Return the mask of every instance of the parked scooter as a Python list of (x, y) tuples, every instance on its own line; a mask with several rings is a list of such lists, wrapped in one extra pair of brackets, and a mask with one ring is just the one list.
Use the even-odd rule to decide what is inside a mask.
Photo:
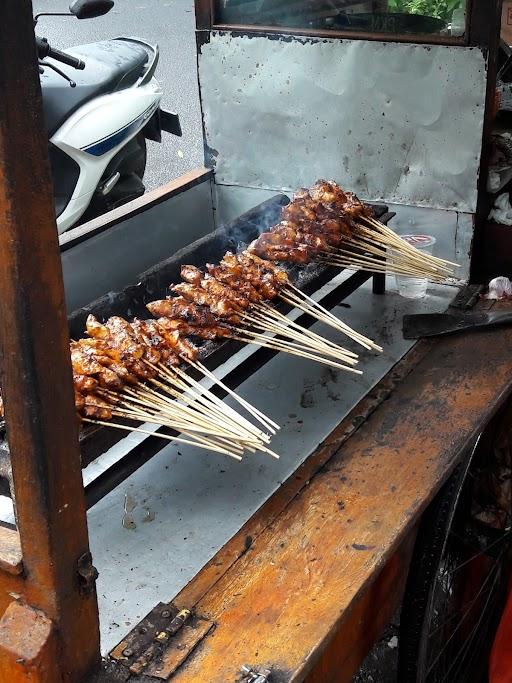
[[(65, 52), (53, 48), (46, 39), (36, 37), (40, 68), (44, 115), (50, 143), (49, 150), (53, 178), (55, 207), (59, 234), (80, 221), (92, 218), (142, 195), (145, 190), (143, 180), (146, 164), (146, 139), (161, 142), (161, 130), (182, 136), (178, 115), (161, 110), (162, 90), (154, 76), (159, 56), (158, 47), (136, 38), (122, 37), (70, 48)], [(97, 17), (107, 13), (114, 5), (113, 0), (76, 0), (70, 4), (70, 13), (63, 15), (84, 19)], [(61, 13), (44, 12), (34, 16), (34, 25), (41, 16), (62, 16)]]

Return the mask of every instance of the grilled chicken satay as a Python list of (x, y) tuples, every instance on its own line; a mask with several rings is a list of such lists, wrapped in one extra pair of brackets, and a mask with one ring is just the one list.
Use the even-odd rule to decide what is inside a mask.
[(230, 252), (226, 253), (219, 265), (239, 275), (250, 282), (263, 296), (266, 300), (271, 300), (278, 296), (280, 289), (284, 286), (289, 283), (287, 272), (269, 261), (260, 258), (248, 250), (246, 250), (234, 255)]
[(267, 260), (282, 262), (286, 262), (304, 265), (310, 262), (314, 256), (313, 250), (305, 245), (296, 245), (282, 244), (279, 235), (274, 235), (270, 232), (263, 234), (249, 245), (248, 251), (257, 255)]
[(225, 297), (216, 297), (202, 288), (188, 283), (182, 283), (171, 288), (188, 300), (202, 306), (207, 306), (213, 315), (222, 318), (229, 319), (242, 313), (242, 309), (233, 301)]
[(154, 372), (144, 361), (154, 364), (160, 362), (161, 356), (157, 349), (146, 343), (135, 331), (130, 323), (122, 318), (117, 316), (108, 319), (104, 325), (98, 322), (94, 316), (89, 315), (86, 324), (87, 333), (95, 339), (101, 340), (109, 349), (108, 354), (114, 354), (123, 362), (131, 373), (141, 380), (149, 379), (154, 376)]
[(346, 195), (340, 187), (334, 181), (318, 180), (314, 184), (309, 190), (309, 194), (314, 201), (328, 205), (336, 205), (340, 206), (344, 204), (347, 199)]
[(136, 321), (139, 325), (141, 324), (148, 338), (151, 339), (153, 344), (158, 344), (158, 348), (162, 355), (168, 355), (167, 365), (178, 365), (180, 361), (180, 356), (189, 360), (197, 360), (198, 351), (196, 347), (188, 341), (182, 337), (181, 333), (177, 329), (170, 331), (160, 326), (157, 321), (152, 320)]
[(242, 293), (250, 303), (259, 303), (265, 298), (262, 292), (257, 289), (251, 282), (244, 277), (244, 273), (239, 272), (235, 273), (221, 264), (219, 265), (207, 264), (207, 269), (210, 276), (234, 290)]
[[(186, 266), (181, 269), (182, 278), (189, 284), (195, 286), (199, 286), (214, 298), (225, 299), (231, 302), (241, 310), (245, 310), (251, 305), (249, 299), (241, 292), (237, 291), (216, 279), (210, 275), (203, 275), (200, 270), (192, 266)], [(201, 276), (197, 285), (198, 275)]]
[(71, 342), (70, 346), (73, 375), (90, 376), (98, 380), (100, 386), (112, 390), (121, 390), (124, 386), (124, 382), (118, 374), (107, 365), (104, 359), (109, 357), (103, 356), (102, 359), (105, 364), (101, 363), (99, 355), (83, 348), (79, 342)]
[(158, 325), (169, 332), (179, 331), (179, 333), (185, 336), (194, 336), (206, 340), (214, 340), (218, 338), (227, 338), (233, 336), (233, 329), (223, 324), (219, 321), (206, 325), (191, 325), (181, 320), (166, 317), (162, 317), (157, 320)]
[(373, 210), (361, 202), (354, 193), (349, 192), (345, 192), (333, 181), (318, 180), (310, 190), (310, 194), (313, 199), (324, 205), (334, 207), (342, 213), (350, 218), (355, 219), (359, 217), (369, 217), (373, 216)]
[(93, 393), (84, 395), (75, 393), (75, 404), (78, 414), (84, 417), (106, 421), (111, 420), (113, 416), (112, 410), (113, 408), (112, 404), (108, 401), (99, 397)]
[[(148, 310), (157, 318), (162, 317), (174, 320), (176, 324), (173, 329), (179, 329), (179, 322), (192, 326), (209, 326), (218, 324), (218, 320), (206, 306), (200, 306), (182, 297), (168, 297), (168, 298), (151, 302), (147, 304)], [(239, 318), (235, 318), (232, 322), (236, 323), (239, 322)]]
[(156, 326), (153, 321), (140, 320), (136, 319), (130, 324), (137, 336), (144, 340), (146, 345), (157, 352), (159, 356), (159, 362), (170, 367), (180, 365), (180, 360), (174, 349), (168, 343)]

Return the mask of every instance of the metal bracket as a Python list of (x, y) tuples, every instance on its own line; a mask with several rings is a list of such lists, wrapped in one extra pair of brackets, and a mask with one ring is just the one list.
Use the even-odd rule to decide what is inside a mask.
[(110, 658), (116, 661), (132, 673), (139, 675), (143, 673), (147, 676), (167, 680), (186, 659), (197, 645), (213, 627), (213, 622), (192, 614), (191, 610), (185, 609), (180, 610), (171, 604), (160, 603), (150, 612), (110, 654)]
[(245, 675), (241, 683), (270, 683), (270, 679), (271, 671), (268, 669), (262, 669), (256, 670), (247, 665), (243, 665), (241, 668), (241, 672)]
[(96, 581), (99, 575), (97, 570), (92, 563), (92, 556), (90, 552), (85, 552), (79, 559), (77, 565), (77, 570), (79, 581), (79, 587), (81, 592), (86, 595), (91, 594), (94, 590)]

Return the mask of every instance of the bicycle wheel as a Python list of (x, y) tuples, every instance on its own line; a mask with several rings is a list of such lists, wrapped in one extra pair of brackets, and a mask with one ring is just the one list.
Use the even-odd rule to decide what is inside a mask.
[(512, 449), (511, 440), (512, 410), (508, 409), (495, 419), (477, 443), (471, 454), (455, 471), (422, 518), (408, 576), (400, 623), (398, 677), (399, 683), (480, 683), (486, 671), (489, 652), (504, 601), (504, 593), (510, 561), (512, 509)]

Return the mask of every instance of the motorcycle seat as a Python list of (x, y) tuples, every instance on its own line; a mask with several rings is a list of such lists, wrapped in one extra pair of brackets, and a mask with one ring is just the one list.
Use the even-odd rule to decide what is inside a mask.
[(65, 51), (81, 59), (85, 64), (85, 70), (78, 70), (50, 59), (45, 60), (54, 64), (76, 82), (76, 87), (72, 89), (66, 80), (49, 68), (44, 69), (40, 77), (42, 89), (44, 118), (49, 137), (55, 133), (69, 116), (89, 101), (99, 96), (127, 88), (134, 84), (144, 71), (144, 67), (148, 60), (148, 54), (144, 48), (136, 43), (121, 39), (115, 39), (74, 47)]

